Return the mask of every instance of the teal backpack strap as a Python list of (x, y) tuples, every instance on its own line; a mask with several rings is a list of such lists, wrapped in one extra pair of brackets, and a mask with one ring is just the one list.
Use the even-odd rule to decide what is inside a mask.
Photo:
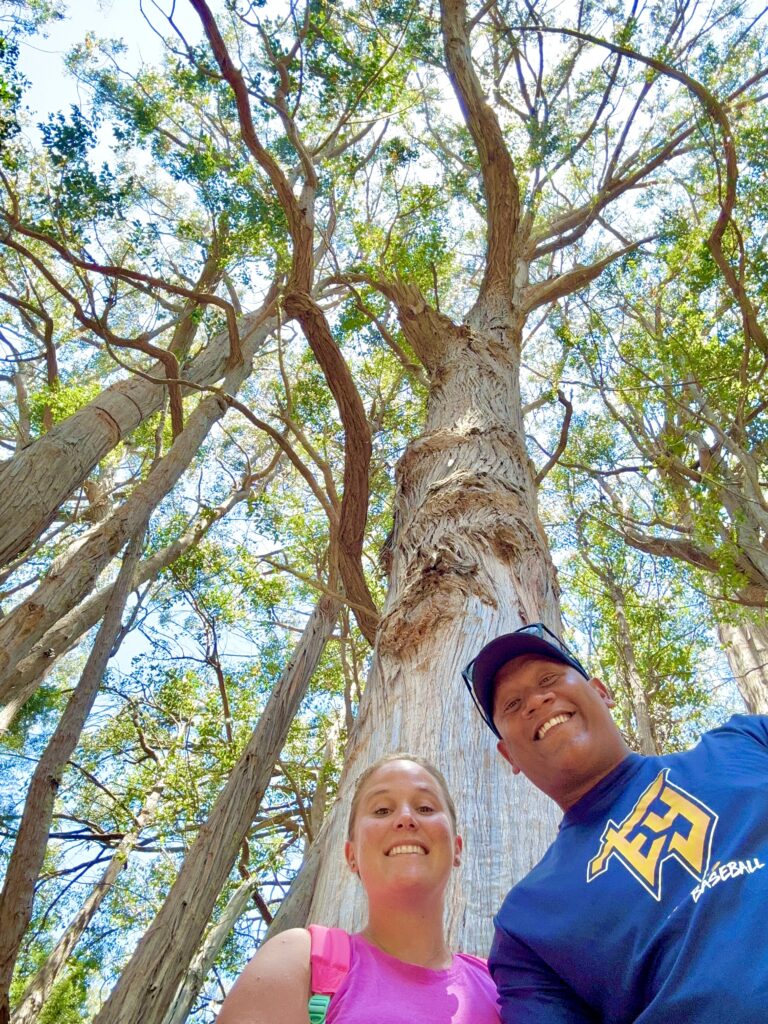
[(313, 994), (310, 998), (308, 1004), (308, 1009), (310, 1024), (325, 1024), (327, 1013), (331, 998), (330, 995), (325, 995)]
[(316, 925), (309, 925), (311, 943), (310, 959), (311, 971), (311, 987), (312, 993), (308, 1005), (308, 1009), (310, 1024), (325, 1024), (328, 1008), (332, 997), (344, 981), (349, 970), (350, 960), (350, 937), (344, 930)]

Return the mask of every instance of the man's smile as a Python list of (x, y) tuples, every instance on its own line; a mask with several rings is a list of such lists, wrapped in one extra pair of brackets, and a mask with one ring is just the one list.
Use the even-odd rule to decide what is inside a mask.
[(572, 716), (574, 712), (558, 713), (545, 720), (543, 724), (537, 728), (534, 738), (536, 742), (543, 739), (550, 730), (556, 726), (567, 722)]

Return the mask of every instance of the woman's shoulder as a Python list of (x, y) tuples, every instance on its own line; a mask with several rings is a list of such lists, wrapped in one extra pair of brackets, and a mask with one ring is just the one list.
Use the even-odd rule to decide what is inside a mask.
[(309, 930), (302, 928), (292, 928), (284, 931), (264, 942), (250, 962), (246, 970), (253, 965), (257, 965), (260, 972), (269, 968), (273, 965), (279, 966), (285, 971), (305, 973), (308, 979), (309, 974), (311, 941)]
[(307, 1018), (307, 1002), (310, 992), (310, 933), (305, 929), (297, 928), (284, 931), (263, 943), (241, 974), (224, 1003), (217, 1019), (218, 1024), (235, 1024), (245, 1020), (257, 1024), (302, 1024)]

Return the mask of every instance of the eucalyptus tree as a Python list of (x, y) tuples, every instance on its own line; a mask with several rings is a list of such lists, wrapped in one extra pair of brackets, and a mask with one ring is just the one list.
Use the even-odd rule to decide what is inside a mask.
[[(490, 635), (539, 619), (559, 629), (559, 586), (537, 510), (536, 489), (555, 460), (535, 466), (527, 453), (520, 383), (523, 337), (527, 329), (526, 362), (536, 364), (537, 323), (562, 298), (584, 287), (630, 253), (657, 243), (652, 204), (669, 191), (664, 169), (687, 176), (699, 160), (722, 161), (731, 187), (733, 148), (721, 115), (751, 96), (745, 84), (760, 58), (742, 45), (758, 33), (738, 4), (708, 16), (679, 4), (621, 11), (582, 4), (571, 24), (544, 3), (308, 4), (271, 17), (266, 7), (193, 1), (208, 45), (193, 44), (176, 31), (163, 73), (144, 70), (129, 81), (119, 73), (119, 54), (85, 46), (72, 63), (125, 144), (151, 146), (161, 185), (97, 179), (94, 188), (127, 204), (137, 194), (159, 213), (126, 249), (120, 224), (110, 219), (105, 257), (96, 262), (72, 231), (61, 242), (57, 225), (39, 224), (13, 179), (6, 185), (9, 251), (53, 287), (99, 351), (126, 362), (125, 346), (144, 344), (120, 387), (152, 384), (155, 403), (167, 400), (174, 443), (160, 444), (153, 467), (84, 538), (68, 575), (55, 568), (0, 624), (5, 671), (20, 668), (88, 595), (138, 518), (167, 498), (228, 407), (271, 436), (328, 520), (329, 554), (315, 580), (325, 592), (320, 634), (328, 637), (342, 600), (373, 647), (372, 670), (353, 726), (340, 793), (345, 800), (358, 770), (385, 748), (409, 747), (445, 765), (475, 851), (450, 906), (451, 937), (468, 950), (486, 950), (491, 915), (508, 883), (535, 859), (554, 827), (553, 810), (536, 793), (501, 776), (489, 740), (457, 686), (458, 670)], [(264, 715), (198, 836), (164, 904), (100, 1014), (99, 1021), (164, 1021), (268, 781), (264, 760), (251, 772)], [(291, 410), (289, 372), (278, 401), (249, 376), (249, 330), (263, 347), (277, 323), (298, 325), (324, 378), (322, 403), (339, 448), (331, 456)], [(392, 532), (382, 552), (390, 583), (381, 613), (364, 530), (370, 502), (369, 532), (386, 517), (391, 484), (371, 461), (379, 429), (396, 435), (397, 379), (372, 396), (359, 370), (385, 352), (412, 384), (414, 408), (426, 391), (424, 419), (407, 431), (395, 473)], [(317, 836), (321, 866), (312, 913), (328, 922), (360, 920), (352, 883), (339, 877), (342, 827), (337, 808)], [(91, 469), (153, 406), (149, 402), (95, 447), (45, 499), (7, 552), (35, 543)], [(704, 210), (714, 252), (729, 271), (733, 194), (729, 191)], [(14, 455), (47, 466), (45, 451), (75, 427), (77, 412)], [(185, 323), (184, 357), (137, 332), (132, 303), (154, 330), (168, 336)], [(198, 402), (194, 384), (210, 389), (217, 376), (192, 379), (191, 366), (216, 352), (221, 386)], [(204, 290), (180, 266), (187, 245), (199, 276), (218, 238), (213, 278)], [(479, 853), (481, 846), (498, 852), (491, 864)], [(269, 748), (279, 745), (285, 712)], [(82, 133), (72, 163), (82, 164)]]
[[(441, 291), (440, 262), (432, 255), (428, 269), (401, 264), (398, 230), (420, 241), (412, 206), (391, 220), (378, 253), (368, 239), (362, 271), (341, 268), (338, 279), (379, 292), (394, 305), (405, 338), (429, 379), (427, 413), (421, 436), (413, 439), (397, 466), (389, 590), (377, 636), (373, 665), (348, 753), (342, 794), (365, 763), (390, 746), (413, 747), (445, 765), (468, 830), (501, 854), (492, 862), (470, 858), (462, 891), (451, 905), (450, 924), (466, 948), (485, 949), (490, 917), (506, 884), (535, 858), (553, 823), (547, 808), (522, 785), (512, 790), (490, 764), (490, 742), (457, 689), (458, 670), (488, 636), (539, 619), (559, 627), (558, 585), (536, 510), (536, 487), (551, 464), (533, 467), (525, 448), (519, 381), (522, 335), (532, 315), (596, 279), (604, 269), (652, 240), (648, 211), (665, 167), (686, 173), (693, 160), (729, 148), (713, 131), (702, 90), (681, 68), (706, 77), (708, 57), (700, 61), (702, 40), (721, 49), (717, 90), (724, 103), (744, 97), (739, 8), (715, 44), (702, 22), (689, 23), (683, 7), (613, 15), (596, 7), (581, 8), (577, 25), (562, 25), (562, 13), (490, 3), (474, 8), (447, 0), (436, 8), (441, 37), (422, 19), (411, 43), (420, 47), (424, 103), (420, 139), (429, 143), (451, 205), (467, 232), (437, 250), (469, 253), (461, 293), (451, 287), (463, 270), (453, 261)], [(351, 879), (338, 890), (342, 827), (337, 817), (321, 869), (312, 915), (353, 925), (360, 920)], [(463, 123), (457, 122), (447, 101), (435, 102), (445, 75), (456, 96)], [(714, 201), (709, 216), (714, 248), (721, 253), (720, 207)], [(216, 52), (222, 74), (234, 78), (226, 53)], [(390, 8), (376, 10), (380, 26)], [(399, 7), (399, 25), (411, 9)], [(650, 55), (664, 47), (664, 62)]]

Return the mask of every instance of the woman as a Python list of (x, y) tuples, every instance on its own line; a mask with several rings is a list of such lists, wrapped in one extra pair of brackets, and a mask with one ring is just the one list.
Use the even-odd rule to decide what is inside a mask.
[[(459, 867), (462, 841), (456, 830), (455, 809), (442, 774), (423, 759), (403, 753), (381, 758), (360, 777), (352, 801), (345, 852), (348, 867), (359, 876), (368, 900), (368, 921), (363, 931), (349, 937), (349, 966), (327, 1008), (326, 1024), (499, 1024), (495, 989), (482, 960), (461, 954), (453, 955), (446, 944), (443, 924), (445, 891), (453, 868)], [(294, 928), (271, 939), (260, 948), (230, 992), (217, 1019), (219, 1024), (307, 1024), (313, 974), (310, 931)]]

